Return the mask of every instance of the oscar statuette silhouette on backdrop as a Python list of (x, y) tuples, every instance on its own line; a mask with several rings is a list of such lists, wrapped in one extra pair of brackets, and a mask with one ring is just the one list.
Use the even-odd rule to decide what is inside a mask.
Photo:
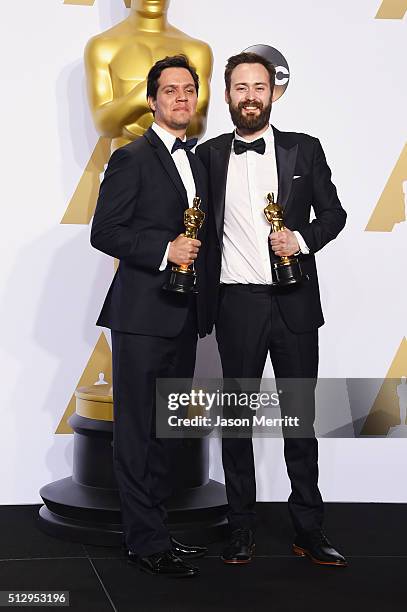
[[(192, 38), (167, 22), (168, 0), (132, 0), (128, 18), (90, 40), (84, 52), (89, 101), (95, 125), (102, 136), (110, 138), (112, 151), (142, 136), (153, 120), (146, 98), (146, 76), (151, 66), (158, 60), (170, 55), (185, 53), (201, 77), (197, 113), (188, 130), (188, 136), (199, 136), (204, 133), (209, 99), (209, 85), (212, 69), (212, 54), (209, 46), (203, 42)], [(40, 526), (50, 534), (87, 543), (115, 545), (122, 541), (122, 534), (119, 497), (113, 469), (112, 452), (113, 408), (111, 381), (102, 386), (99, 379), (93, 386), (78, 388), (76, 392), (76, 411), (68, 421), (74, 432), (73, 475), (42, 487), (40, 492), (45, 504), (40, 510)], [(180, 450), (174, 458), (174, 494), (168, 504), (170, 525), (175, 533), (197, 533), (210, 539), (216, 538), (223, 528), (226, 509), (226, 497), (223, 485), (209, 479), (209, 445), (207, 437), (183, 440)]]
[(388, 434), (387, 433), (388, 437), (407, 437), (407, 376), (401, 376), (400, 380), (400, 384), (397, 385), (397, 393), (399, 408), (400, 420), (400, 424), (390, 427)]

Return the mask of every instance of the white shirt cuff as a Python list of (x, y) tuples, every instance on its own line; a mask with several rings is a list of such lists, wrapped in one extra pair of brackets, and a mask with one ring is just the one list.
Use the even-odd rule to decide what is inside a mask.
[(159, 269), (159, 271), (164, 271), (167, 265), (168, 261), (168, 255), (171, 242), (169, 242), (166, 249), (165, 253), (160, 266)]
[(299, 232), (295, 230), (293, 233), (294, 233), (297, 239), (301, 253), (305, 255), (309, 254), (310, 251), (305, 241), (302, 236)]

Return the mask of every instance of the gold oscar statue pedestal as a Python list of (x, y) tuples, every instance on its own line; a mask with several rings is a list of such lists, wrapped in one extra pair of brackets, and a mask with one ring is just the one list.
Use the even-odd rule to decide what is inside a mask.
[[(114, 473), (112, 452), (113, 436), (113, 401), (111, 387), (105, 384), (78, 388), (76, 392), (76, 413), (69, 418), (69, 423), (74, 431), (73, 472), (71, 476), (43, 486), (39, 492), (44, 502), (39, 513), (41, 529), (50, 535), (72, 541), (107, 546), (116, 546), (123, 543), (119, 495)], [(174, 458), (175, 492), (168, 502), (169, 528), (174, 535), (208, 542), (221, 539), (226, 522), (227, 504), (224, 485), (209, 479), (209, 439), (205, 438), (183, 439), (179, 451)]]

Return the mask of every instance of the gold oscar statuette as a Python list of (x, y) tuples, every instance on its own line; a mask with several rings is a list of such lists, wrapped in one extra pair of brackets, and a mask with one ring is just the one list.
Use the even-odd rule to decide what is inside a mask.
[[(300, 282), (303, 276), (299, 260), (294, 256), (285, 256), (279, 257), (275, 256), (275, 261), (272, 260), (272, 285), (280, 287), (296, 284)], [(267, 220), (271, 226), (271, 232), (277, 232), (285, 229), (283, 218), (283, 211), (280, 205), (274, 201), (274, 193), (268, 193), (266, 197), (268, 204), (264, 209), (264, 213)]]
[[(197, 293), (196, 284), (196, 272), (194, 269), (194, 264), (189, 265), (184, 265), (172, 266), (169, 281), (162, 287), (166, 290), (185, 294), (190, 292)], [(198, 231), (202, 226), (205, 219), (205, 214), (200, 208), (201, 198), (195, 197), (193, 201), (193, 205), (184, 211), (184, 217), (185, 231), (183, 235), (192, 239), (196, 239)]]

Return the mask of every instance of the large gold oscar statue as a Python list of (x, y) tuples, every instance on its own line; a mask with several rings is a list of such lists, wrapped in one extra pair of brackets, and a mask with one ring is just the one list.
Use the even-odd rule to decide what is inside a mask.
[(110, 29), (94, 37), (88, 42), (85, 52), (85, 62), (90, 105), (96, 127), (102, 136), (112, 138), (112, 151), (141, 136), (152, 123), (152, 115), (146, 101), (146, 76), (151, 66), (158, 60), (170, 55), (181, 53), (185, 54), (196, 69), (200, 78), (200, 86), (197, 113), (188, 130), (188, 136), (200, 136), (205, 132), (207, 110), (209, 99), (209, 82), (212, 70), (212, 55), (210, 47), (206, 43), (190, 37), (167, 22), (167, 10), (170, 0), (132, 0), (130, 16)]

